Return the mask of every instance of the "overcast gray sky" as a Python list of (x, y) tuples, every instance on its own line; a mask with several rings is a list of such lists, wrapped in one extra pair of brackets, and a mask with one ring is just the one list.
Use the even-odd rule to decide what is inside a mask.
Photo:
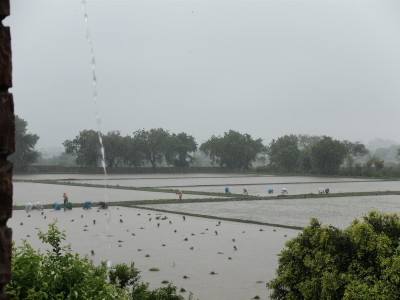
[(81, 0), (69, 1), (11, 0), (11, 15), (3, 22), (11, 27), (13, 55), (13, 92), (15, 99), (15, 113), (27, 121), (29, 131), (40, 136), (37, 148), (60, 146), (64, 140), (73, 138), (85, 129), (98, 129), (94, 113), (98, 110), (102, 120), (101, 131), (120, 130), (123, 136), (139, 129), (163, 128), (175, 133), (184, 132), (194, 136), (198, 143), (232, 129), (263, 139), (265, 144), (285, 134), (327, 135), (340, 140), (345, 139), (367, 143), (375, 137), (400, 141), (400, 1), (169, 1), (87, 0), (88, 21), (95, 54), (99, 96), (98, 105), (94, 104), (89, 50)]

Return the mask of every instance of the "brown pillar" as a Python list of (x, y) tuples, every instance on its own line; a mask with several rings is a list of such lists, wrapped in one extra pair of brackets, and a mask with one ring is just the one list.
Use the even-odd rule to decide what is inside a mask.
[(3, 26), (3, 19), (10, 15), (10, 5), (9, 0), (0, 0), (0, 300), (9, 299), (11, 298), (3, 292), (3, 286), (11, 280), (11, 258), (12, 230), (7, 227), (7, 221), (12, 215), (12, 197), (13, 193), (12, 178), (12, 164), (6, 158), (15, 151), (15, 128), (14, 107), (12, 94), (7, 91), (12, 87), (12, 64), (11, 45), (10, 28)]

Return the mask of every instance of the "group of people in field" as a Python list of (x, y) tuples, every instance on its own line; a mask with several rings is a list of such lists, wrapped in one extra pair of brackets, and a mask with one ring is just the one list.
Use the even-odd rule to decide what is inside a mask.
[(43, 210), (43, 204), (41, 202), (37, 202), (34, 204), (33, 204), (30, 202), (28, 202), (25, 208), (25, 211), (28, 212), (34, 209), (41, 210)]
[[(64, 211), (68, 210), (72, 210), (73, 205), (69, 200), (68, 196), (66, 192), (64, 192), (62, 196), (63, 204), (62, 206), (60, 202), (55, 202), (54, 205), (54, 210), (59, 210), (63, 207)], [(37, 202), (33, 204), (29, 201), (25, 207), (25, 211), (28, 212), (34, 210), (34, 209), (39, 210), (43, 210), (43, 205), (41, 202)], [(91, 209), (91, 201), (85, 201), (82, 205), (84, 210), (85, 209)], [(99, 209), (107, 209), (108, 207), (107, 203), (105, 202), (99, 202)]]
[[(43, 210), (43, 206), (40, 202), (36, 202), (35, 204), (28, 202), (25, 209), (26, 212), (33, 210), (31, 209)], [(66, 192), (64, 192), (63, 195), (63, 203), (64, 211), (67, 209), (72, 209), (72, 203), (69, 202), (68, 196)], [(178, 195), (180, 201), (183, 197), (183, 193), (182, 189), (177, 189), (174, 193)], [(322, 193), (327, 194), (329, 193), (329, 188), (319, 188), (319, 193), (322, 194)], [(99, 203), (99, 208), (105, 209), (109, 207), (107, 205), (104, 201)], [(286, 195), (288, 194), (288, 190), (286, 188), (282, 188), (281, 193), (282, 195)], [(86, 209), (90, 208), (91, 203), (87, 201), (84, 204), (84, 209)], [(248, 195), (249, 195), (248, 191), (246, 187), (244, 187), (243, 190), (243, 194), (247, 196)], [(59, 203), (55, 203), (55, 209), (57, 210), (61, 209), (61, 207)], [(225, 193), (231, 194), (230, 189), (229, 187), (225, 187)], [(274, 190), (271, 188), (268, 189), (268, 194), (273, 194)]]

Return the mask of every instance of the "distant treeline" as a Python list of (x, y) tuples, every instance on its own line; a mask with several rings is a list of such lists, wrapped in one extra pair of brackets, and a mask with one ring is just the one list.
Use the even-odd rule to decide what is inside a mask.
[[(194, 167), (157, 167), (156, 168), (150, 167), (116, 167), (107, 169), (107, 174), (174, 174), (201, 173), (206, 174), (229, 173), (229, 174), (242, 172), (241, 170), (215, 167)], [(87, 167), (73, 166), (51, 165), (35, 165), (37, 164), (28, 166), (21, 172), (25, 174), (104, 174), (104, 169), (101, 167)]]
[[(213, 136), (198, 147), (194, 137), (184, 132), (178, 133), (172, 133), (161, 128), (156, 128), (148, 130), (142, 129), (134, 132), (130, 135), (123, 136), (116, 130), (101, 135), (95, 130), (82, 130), (75, 138), (65, 140), (63, 144), (65, 151), (58, 159), (64, 163), (68, 162), (80, 167), (98, 167), (103, 165), (109, 169), (120, 168), (164, 167), (187, 168), (191, 166), (216, 166), (227, 169), (247, 171), (254, 170), (254, 165), (259, 165), (255, 170), (276, 173), (332, 175), (369, 176), (397, 176), (398, 165), (388, 168), (384, 166), (384, 161), (375, 155), (371, 155), (363, 143), (344, 140), (340, 141), (328, 136), (286, 135), (273, 140), (268, 145), (264, 145), (261, 139), (254, 139), (248, 134), (230, 130), (221, 136)], [(17, 117), (16, 122), (16, 151), (12, 158), (16, 172), (23, 171), (28, 166), (38, 161), (40, 154), (33, 149), (39, 138), (37, 135), (27, 133), (27, 122)], [(400, 159), (400, 147), (395, 158)]]

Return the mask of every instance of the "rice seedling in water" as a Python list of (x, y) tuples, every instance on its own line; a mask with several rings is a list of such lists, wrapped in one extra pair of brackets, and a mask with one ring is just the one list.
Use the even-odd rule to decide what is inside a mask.
[(160, 271), (159, 268), (150, 268), (149, 271), (153, 272), (157, 272)]

